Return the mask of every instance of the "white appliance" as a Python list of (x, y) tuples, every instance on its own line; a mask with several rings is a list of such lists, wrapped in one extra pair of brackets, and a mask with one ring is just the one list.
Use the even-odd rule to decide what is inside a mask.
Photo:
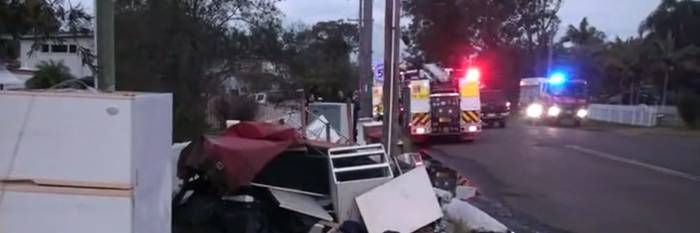
[[(332, 129), (338, 132), (342, 137), (346, 139), (350, 139), (353, 135), (350, 135), (350, 128), (352, 119), (352, 115), (353, 108), (351, 103), (350, 108), (348, 110), (348, 104), (344, 103), (311, 103), (309, 106), (309, 111), (312, 113), (307, 117), (309, 118), (308, 122), (313, 122), (317, 117), (323, 116), (326, 118)], [(348, 114), (350, 111), (350, 115)]]
[(171, 159), (172, 115), (172, 96), (168, 94), (128, 93), (95, 93), (80, 91), (42, 91), (20, 92), (0, 92), (0, 186), (0, 232), (38, 232), (171, 233), (171, 212), (172, 172)]

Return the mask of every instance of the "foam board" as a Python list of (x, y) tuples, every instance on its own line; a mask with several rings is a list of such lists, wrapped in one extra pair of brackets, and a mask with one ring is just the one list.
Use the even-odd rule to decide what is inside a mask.
[(358, 207), (369, 233), (382, 233), (387, 231), (404, 232), (413, 232), (429, 224), (442, 217), (442, 211), (437, 200), (434, 190), (431, 186), (428, 174), (424, 167), (421, 166), (406, 173), (357, 197), (356, 200)]

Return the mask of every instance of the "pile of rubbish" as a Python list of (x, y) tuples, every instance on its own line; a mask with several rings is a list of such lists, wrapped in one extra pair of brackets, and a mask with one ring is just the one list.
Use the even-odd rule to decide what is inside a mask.
[(439, 181), (434, 180), (435, 170), (427, 169), (419, 155), (413, 153), (390, 160), (381, 144), (357, 146), (345, 146), (304, 140), (294, 129), (275, 124), (256, 122), (243, 122), (232, 126), (218, 136), (203, 136), (193, 141), (183, 148), (177, 161), (177, 176), (182, 182), (173, 199), (173, 233), (315, 233), (338, 232), (346, 233), (423, 232), (449, 232), (447, 211), (451, 208), (460, 211), (460, 207), (449, 207), (455, 192), (432, 187)]

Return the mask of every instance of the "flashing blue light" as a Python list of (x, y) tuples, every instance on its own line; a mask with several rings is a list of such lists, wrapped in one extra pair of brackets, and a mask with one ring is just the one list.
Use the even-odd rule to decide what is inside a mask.
[(563, 84), (566, 80), (566, 74), (562, 72), (554, 72), (550, 77), (549, 82), (552, 84), (556, 85)]

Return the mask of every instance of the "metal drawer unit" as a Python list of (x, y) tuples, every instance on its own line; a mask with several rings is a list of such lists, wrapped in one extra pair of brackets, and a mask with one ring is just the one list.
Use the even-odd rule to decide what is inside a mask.
[(360, 214), (355, 201), (356, 197), (374, 188), (391, 180), (393, 177), (392, 169), (388, 157), (385, 152), (383, 145), (379, 144), (372, 144), (370, 145), (334, 148), (329, 150), (329, 159), (331, 196), (336, 216), (337, 222), (343, 222), (347, 220), (353, 220), (357, 221), (361, 220)]

